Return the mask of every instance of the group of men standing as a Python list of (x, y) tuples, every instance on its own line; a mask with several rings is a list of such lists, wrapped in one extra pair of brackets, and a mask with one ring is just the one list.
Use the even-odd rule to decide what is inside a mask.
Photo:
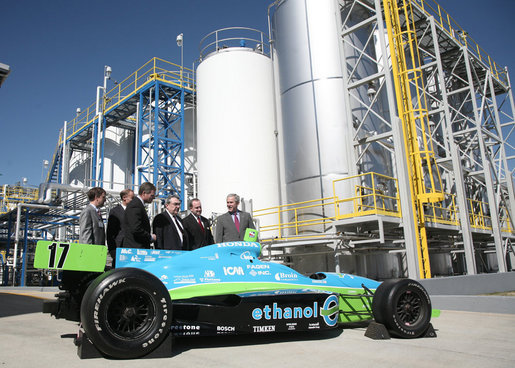
[[(201, 201), (197, 198), (190, 200), (189, 205), (190, 214), (182, 220), (179, 215), (181, 200), (179, 196), (172, 195), (165, 199), (165, 211), (155, 216), (151, 225), (145, 206), (155, 200), (156, 188), (152, 183), (147, 182), (140, 185), (137, 197), (131, 189), (123, 190), (120, 194), (122, 202), (110, 210), (107, 223), (107, 244), (109, 252), (114, 260), (117, 247), (138, 248), (152, 248), (160, 249), (181, 250), (192, 250), (215, 243), (212, 233), (209, 220), (202, 215), (202, 208)], [(79, 222), (80, 228), (79, 243), (92, 244), (106, 244), (106, 233), (100, 209), (104, 204), (106, 199), (106, 191), (102, 188), (96, 187), (88, 190), (88, 197), (89, 203), (81, 213)], [(226, 197), (228, 212), (218, 217), (215, 236), (218, 243), (223, 242), (243, 240), (246, 229), (254, 227), (252, 219), (249, 213), (238, 210), (240, 198), (237, 194), (230, 194)]]

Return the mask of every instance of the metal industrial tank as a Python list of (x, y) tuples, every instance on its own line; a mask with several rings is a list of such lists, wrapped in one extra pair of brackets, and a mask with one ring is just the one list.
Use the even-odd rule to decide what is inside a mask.
[[(332, 184), (333, 180), (348, 176), (354, 163), (351, 141), (352, 130), (345, 118), (344, 93), (337, 18), (338, 9), (336, 0), (321, 0), (287, 1), (279, 2), (272, 15), (272, 26), (274, 42), (274, 61), (278, 64), (280, 92), (280, 100), (282, 112), (282, 135), (284, 150), (286, 201), (292, 203), (319, 198), (329, 197), (333, 195)], [(341, 190), (350, 195), (350, 188)]]
[[(346, 111), (346, 92), (343, 71), (353, 70), (356, 77), (364, 78), (378, 73), (378, 64), (361, 60), (355, 49), (364, 47), (368, 41), (368, 31), (352, 35), (344, 47), (341, 36), (341, 23), (347, 9), (341, 9), (337, 0), (284, 0), (276, 5), (272, 18), (274, 57), (279, 72), (280, 98), (282, 113), (282, 133), (284, 149), (285, 183), (285, 195), (288, 203), (333, 196), (333, 181), (360, 173), (375, 172), (392, 176), (392, 166), (391, 153), (374, 143), (367, 152), (354, 152), (354, 128), (359, 125), (370, 135), (383, 133), (387, 128), (377, 116), (389, 116), (385, 92), (378, 91), (378, 86), (364, 85), (354, 90), (355, 96), (364, 101), (369, 101), (369, 90), (375, 87), (378, 103), (373, 109), (375, 114), (370, 114), (356, 98), (349, 98), (351, 112)], [(396, 274), (402, 268), (398, 257), (386, 255), (380, 259), (353, 257), (339, 262), (343, 264), (350, 262), (365, 273), (366, 268), (358, 267), (360, 263), (366, 262), (378, 265), (377, 274)], [(334, 256), (294, 257), (296, 269), (304, 272), (319, 267), (334, 268)], [(354, 183), (349, 180), (338, 185), (338, 197), (349, 198), (354, 196)], [(375, 56), (375, 46), (372, 41), (367, 51), (369, 55)], [(365, 19), (365, 12), (360, 20), (360, 13), (351, 21), (356, 24)], [(331, 215), (331, 213), (316, 213), (312, 211), (311, 218)], [(305, 252), (311, 250), (298, 247), (290, 252)], [(351, 212), (350, 208), (340, 208), (340, 213)], [(359, 154), (361, 166), (357, 165)]]
[[(268, 50), (268, 42), (261, 32), (246, 28), (226, 28), (210, 33), (201, 42), (201, 61), (197, 70), (197, 149), (198, 195), (202, 202), (205, 215), (226, 212), (226, 194), (235, 192), (246, 200), (252, 200), (253, 208), (264, 208), (279, 205), (279, 192), (275, 125), (272, 65)], [(252, 210), (247, 205), (246, 211)]]

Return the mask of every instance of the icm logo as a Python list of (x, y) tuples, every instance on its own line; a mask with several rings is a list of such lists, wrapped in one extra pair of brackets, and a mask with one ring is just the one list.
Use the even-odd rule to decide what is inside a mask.
[(243, 268), (238, 266), (239, 267), (223, 267), (224, 273), (226, 275), (234, 276), (235, 275), (244, 275), (244, 273)]
[(320, 310), (320, 313), (323, 318), (325, 323), (329, 326), (334, 326), (337, 324), (339, 312), (339, 306), (338, 299), (336, 295), (330, 295), (325, 301), (323, 305)]
[(215, 272), (211, 270), (205, 270), (204, 277), (210, 278), (211, 277), (215, 277)]

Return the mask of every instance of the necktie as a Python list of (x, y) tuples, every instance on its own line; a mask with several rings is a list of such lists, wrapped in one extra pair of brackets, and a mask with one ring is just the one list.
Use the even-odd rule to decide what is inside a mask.
[(205, 230), (200, 217), (201, 216), (197, 217), (198, 222), (202, 231), (204, 232)]
[(173, 216), (173, 219), (179, 231), (178, 235), (179, 235), (181, 241), (181, 245), (182, 245), (183, 239), (183, 235), (184, 231), (182, 226), (177, 217), (178, 216)]
[(234, 221), (236, 228), (239, 233), (240, 230), (240, 224), (237, 214), (238, 213), (234, 214)]

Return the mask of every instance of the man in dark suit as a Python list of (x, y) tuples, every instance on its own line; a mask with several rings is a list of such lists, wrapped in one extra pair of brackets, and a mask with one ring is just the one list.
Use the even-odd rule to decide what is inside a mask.
[(87, 194), (90, 203), (87, 205), (81, 213), (79, 220), (79, 243), (84, 244), (90, 244), (105, 245), (105, 230), (103, 220), (99, 209), (104, 205), (106, 198), (106, 193), (104, 189), (100, 187), (94, 187), (89, 190)]
[(116, 248), (121, 247), (123, 243), (123, 230), (122, 226), (124, 219), (125, 214), (125, 210), (127, 206), (134, 198), (134, 191), (131, 189), (125, 189), (120, 192), (121, 204), (119, 204), (110, 210), (109, 213), (107, 225), (107, 238), (108, 250), (114, 260), (116, 253)]
[(244, 239), (246, 228), (254, 228), (253, 220), (249, 213), (238, 210), (238, 206), (240, 202), (240, 197), (236, 194), (232, 193), (228, 195), (226, 200), (228, 212), (216, 218), (215, 235), (215, 240), (217, 243), (234, 241), (240, 241)]
[(188, 234), (190, 245), (190, 250), (192, 250), (208, 245), (214, 244), (214, 241), (210, 226), (209, 220), (201, 215), (202, 211), (202, 206), (200, 201), (197, 197), (189, 201), (189, 209), (191, 213), (183, 220), (184, 227)]
[(187, 250), (189, 249), (187, 232), (184, 230), (184, 226), (178, 214), (180, 209), (181, 203), (180, 196), (172, 195), (167, 197), (165, 203), (165, 211), (155, 216), (153, 223), (153, 230), (156, 235), (156, 249), (181, 250)]
[(146, 182), (139, 187), (138, 195), (127, 205), (123, 223), (124, 235), (123, 246), (131, 248), (145, 248), (149, 249), (152, 242), (156, 240), (156, 236), (151, 231), (150, 221), (147, 212), (145, 208), (145, 204), (152, 203), (155, 197), (156, 188), (152, 183)]

